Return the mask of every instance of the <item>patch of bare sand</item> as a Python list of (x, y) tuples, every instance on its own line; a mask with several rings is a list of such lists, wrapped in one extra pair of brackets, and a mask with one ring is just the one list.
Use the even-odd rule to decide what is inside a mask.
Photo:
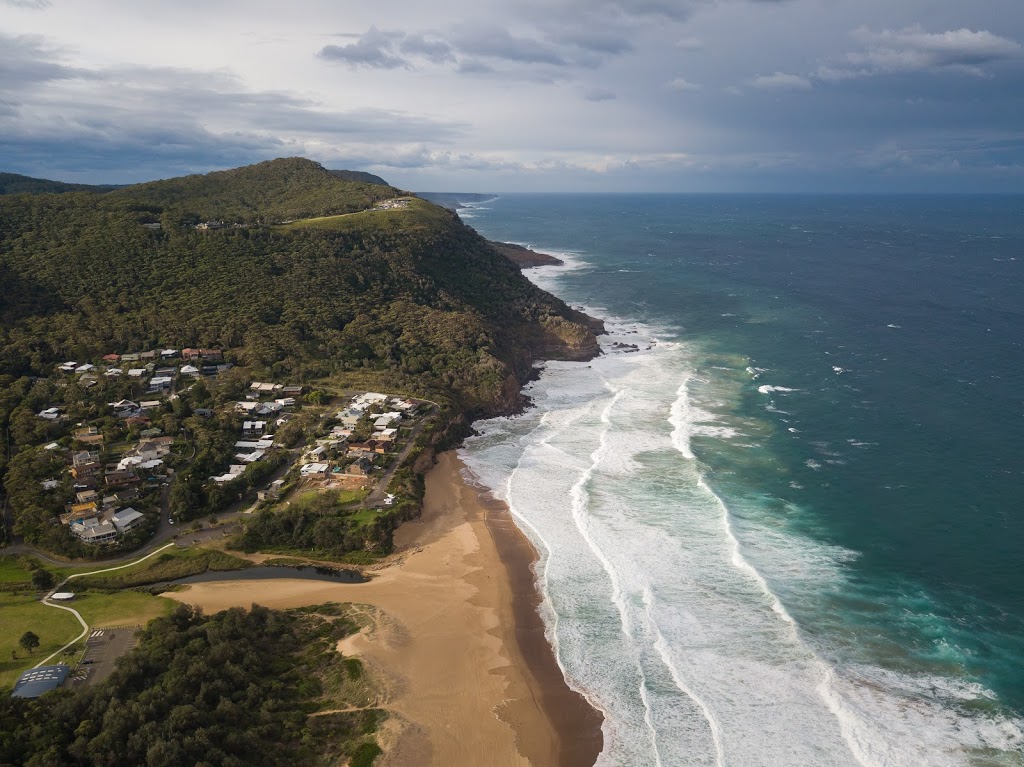
[(339, 584), (291, 579), (203, 583), (166, 596), (213, 611), (256, 603), (276, 609), (334, 601), (362, 604), (367, 628), (339, 645), (343, 653), (360, 656), (381, 676), (381, 705), (394, 715), (379, 735), (385, 754), (377, 764), (393, 767), (421, 765), (512, 767), (592, 764), (601, 747), (600, 716), (565, 684), (543, 635), (530, 568), (534, 555), (526, 539), (511, 524), (505, 507), (483, 499), (461, 479), (459, 460), (447, 452), (429, 474), (422, 520), (404, 524), (395, 534), (400, 564), (380, 570), (369, 584)]

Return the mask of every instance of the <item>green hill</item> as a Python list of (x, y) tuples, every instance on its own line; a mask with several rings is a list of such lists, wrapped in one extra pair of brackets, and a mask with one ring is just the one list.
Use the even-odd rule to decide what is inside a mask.
[(25, 193), (34, 194), (76, 192), (74, 191), (99, 193), (110, 191), (118, 187), (107, 185), (92, 185), (68, 183), (43, 179), (39, 179), (12, 173), (0, 173), (0, 195)]
[(342, 170), (331, 170), (330, 173), (336, 177), (345, 181), (366, 183), (380, 185), (389, 186), (388, 182), (382, 178), (364, 171)]
[[(56, 454), (29, 450), (60, 438), (70, 445), (72, 422), (52, 424), (36, 417), (37, 412), (59, 403), (77, 421), (110, 418), (106, 403), (126, 396), (127, 379), (99, 380), (93, 390), (55, 375), (54, 364), (68, 360), (98, 363), (103, 354), (164, 348), (217, 347), (240, 369), (233, 381), (268, 380), (338, 387), (365, 385), (414, 394), (442, 403), (442, 424), (433, 439), (447, 443), (465, 433), (468, 418), (514, 411), (521, 403), (519, 390), (538, 358), (588, 358), (598, 350), (589, 319), (526, 280), (519, 269), (449, 211), (413, 197), (376, 210), (373, 203), (398, 193), (389, 187), (344, 181), (312, 161), (288, 158), (230, 171), (136, 185), (107, 193), (23, 194), (0, 197), (0, 396), (0, 432), (11, 436), (0, 444), (0, 472), (6, 484), (9, 455), (22, 451), (18, 487), (33, 491), (11, 505), (44, 519), (35, 473), (44, 479)], [(231, 219), (236, 224), (202, 230), (194, 222)], [(171, 414), (164, 427), (178, 428)]]
[(121, 188), (111, 196), (159, 208), (192, 223), (210, 220), (244, 223), (273, 222), (359, 211), (370, 207), (374, 202), (399, 195), (401, 191), (385, 185), (342, 179), (313, 161), (301, 158), (285, 158), (230, 170), (157, 181)]

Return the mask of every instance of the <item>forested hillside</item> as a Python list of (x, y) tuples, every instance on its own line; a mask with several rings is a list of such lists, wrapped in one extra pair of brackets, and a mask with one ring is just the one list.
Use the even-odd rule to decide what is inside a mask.
[(107, 185), (92, 185), (69, 183), (34, 178), (17, 174), (0, 172), (0, 195), (28, 193), (30, 194), (59, 193), (79, 191), (98, 193), (110, 191), (118, 187)]
[[(51, 693), (36, 700), (0, 697), (0, 764), (39, 767), (103, 765), (334, 765), (349, 759), (367, 765), (379, 751), (373, 732), (386, 714), (370, 705), (360, 662), (337, 653), (335, 643), (353, 629), (338, 604), (282, 613), (255, 606), (249, 611), (236, 608), (206, 618), (183, 604), (169, 617), (156, 619), (143, 631), (138, 647), (120, 660), (112, 676), (101, 684)], [(350, 713), (325, 713), (346, 707)]]
[[(56, 364), (70, 360), (98, 363), (103, 355), (159, 349), (213, 348), (237, 369), (218, 386), (217, 403), (255, 379), (296, 383), (365, 381), (441, 402), (442, 427), (434, 439), (458, 437), (469, 418), (513, 410), (520, 404), (519, 390), (536, 358), (586, 358), (597, 351), (588, 319), (525, 280), (517, 267), (450, 212), (414, 197), (380, 207), (402, 193), (388, 186), (346, 181), (311, 161), (292, 158), (234, 170), (126, 187), (107, 193), (23, 194), (0, 197), (0, 403), (0, 473), (5, 479), (11, 455), (25, 453), (17, 467), (25, 476), (14, 512), (25, 519), (44, 520), (54, 502), (39, 487), (56, 455), (42, 450), (48, 442), (82, 450), (75, 428), (85, 423), (101, 427), (108, 444), (124, 439), (122, 424), (111, 416), (108, 403), (140, 395), (126, 378), (55, 373)], [(152, 421), (167, 434), (178, 434), (190, 407), (209, 407), (196, 390)], [(189, 444), (203, 443), (204, 427), (188, 427)], [(38, 414), (56, 404), (61, 416), (49, 421)]]

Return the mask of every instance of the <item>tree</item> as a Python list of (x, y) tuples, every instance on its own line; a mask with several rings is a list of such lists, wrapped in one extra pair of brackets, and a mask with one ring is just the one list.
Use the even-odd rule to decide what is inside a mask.
[(37, 635), (30, 631), (26, 631), (19, 640), (19, 645), (30, 653), (40, 645), (40, 640)]
[(43, 568), (40, 568), (33, 571), (31, 578), (33, 587), (40, 590), (48, 589), (52, 587), (54, 583), (53, 575), (47, 570)]

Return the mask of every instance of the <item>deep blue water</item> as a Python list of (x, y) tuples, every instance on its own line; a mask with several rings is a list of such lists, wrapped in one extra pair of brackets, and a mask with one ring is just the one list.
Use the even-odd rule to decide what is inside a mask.
[[(729, 509), (746, 559), (758, 570), (820, 656), (839, 668), (863, 665), (920, 679), (948, 679), (986, 693), (962, 697), (964, 707), (1011, 720), (1024, 716), (1024, 215), (1023, 197), (949, 197), (606, 195), (508, 195), (463, 211), (466, 221), (488, 237), (571, 254), (575, 269), (546, 273), (539, 282), (568, 300), (629, 324), (634, 321), (685, 347), (691, 400), (718, 428), (694, 429), (689, 441), (704, 478)], [(787, 567), (779, 552), (827, 548), (831, 578)], [(788, 542), (781, 548), (768, 540), (776, 532)]]

